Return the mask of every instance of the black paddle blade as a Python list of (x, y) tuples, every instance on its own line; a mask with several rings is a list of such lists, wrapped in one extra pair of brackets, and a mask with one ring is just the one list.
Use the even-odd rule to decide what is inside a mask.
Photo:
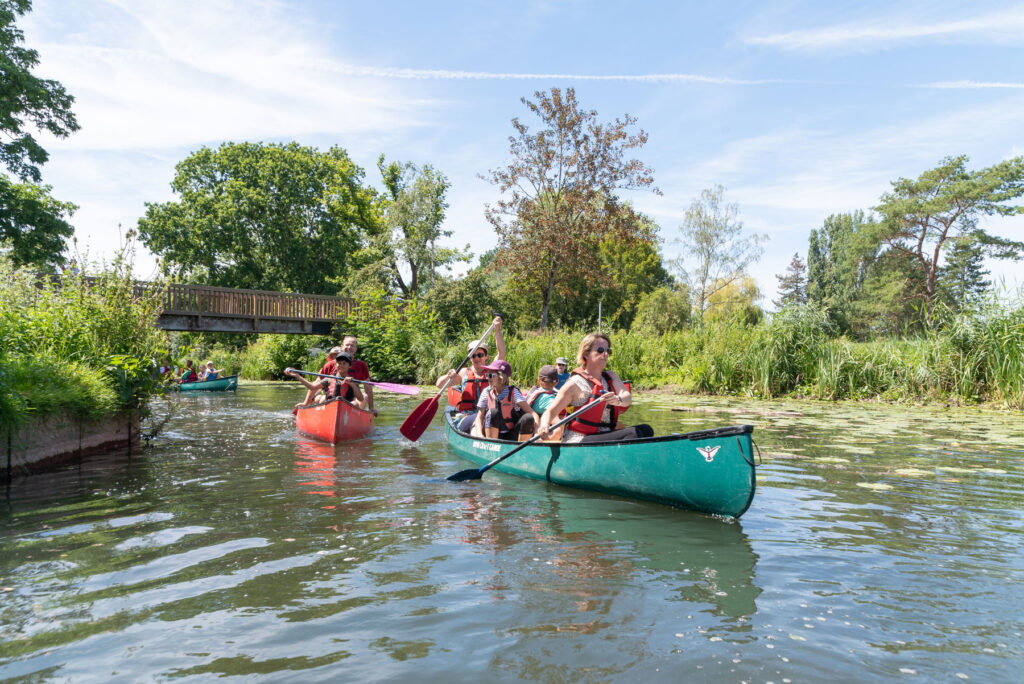
[(482, 469), (467, 469), (452, 475), (446, 478), (448, 481), (457, 482), (462, 482), (472, 480), (481, 479), (483, 474)]

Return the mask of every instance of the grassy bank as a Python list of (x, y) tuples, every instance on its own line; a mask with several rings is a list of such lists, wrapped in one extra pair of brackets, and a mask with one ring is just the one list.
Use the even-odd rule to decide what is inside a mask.
[(0, 426), (18, 426), (33, 417), (62, 414), (94, 420), (128, 408), (143, 408), (148, 397), (160, 388), (153, 361), (166, 353), (166, 336), (155, 327), (161, 304), (155, 297), (134, 299), (129, 264), (119, 260), (105, 268), (91, 284), (81, 278), (41, 279), (29, 271), (13, 269), (6, 260), (0, 259)]
[[(610, 332), (613, 350), (610, 366), (641, 389), (673, 384), (688, 392), (765, 398), (796, 397), (826, 400), (851, 399), (876, 399), (886, 401), (938, 401), (962, 404), (991, 403), (1024, 410), (1024, 305), (1003, 303), (971, 315), (949, 317), (925, 333), (911, 337), (858, 342), (835, 336), (825, 316), (807, 308), (786, 310), (753, 327), (736, 321), (717, 321), (706, 326), (658, 335), (623, 332)], [(508, 349), (517, 384), (531, 386), (540, 366), (564, 355), (573, 363), (583, 331), (556, 331), (508, 340)], [(427, 382), (461, 360), (465, 347), (452, 344), (425, 368), (420, 380)]]

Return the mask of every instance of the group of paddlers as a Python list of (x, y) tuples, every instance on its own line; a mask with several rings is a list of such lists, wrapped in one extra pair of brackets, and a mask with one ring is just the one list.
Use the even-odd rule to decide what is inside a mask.
[[(460, 430), (473, 436), (522, 441), (535, 434), (546, 440), (560, 440), (568, 443), (625, 440), (653, 436), (653, 430), (647, 424), (625, 427), (619, 426), (619, 417), (632, 403), (631, 389), (617, 374), (606, 368), (611, 352), (610, 339), (602, 333), (590, 333), (583, 338), (577, 353), (577, 368), (567, 373), (567, 359), (558, 358), (555, 365), (544, 365), (538, 370), (537, 384), (524, 394), (510, 383), (512, 368), (505, 359), (506, 353), (499, 316), (493, 321), (497, 358), (489, 364), (489, 346), (484, 339), (468, 344), (471, 365), (458, 371), (453, 369), (438, 379), (436, 385), (443, 390), (461, 380), (461, 394), (455, 409), (464, 414), (458, 424)], [(557, 432), (550, 427), (568, 414), (570, 407), (581, 408), (599, 399), (598, 403), (569, 422)]]
[(369, 411), (376, 415), (372, 386), (368, 385), (360, 387), (361, 381), (368, 381), (370, 377), (366, 363), (356, 358), (358, 343), (354, 336), (346, 336), (341, 345), (331, 348), (327, 354), (327, 359), (321, 368), (318, 375), (332, 377), (324, 377), (311, 381), (303, 377), (300, 371), (288, 369), (286, 374), (296, 379), (308, 389), (303, 401), (295, 406), (296, 411), (301, 406), (338, 398), (342, 398), (355, 406)]
[[(177, 376), (173, 381), (178, 384), (184, 384), (196, 382), (201, 382), (219, 379), (224, 371), (221, 369), (215, 369), (213, 361), (208, 361), (197, 370), (192, 359), (187, 359), (184, 368), (177, 369), (173, 374)], [(172, 372), (168, 361), (160, 369), (162, 374), (170, 374)]]

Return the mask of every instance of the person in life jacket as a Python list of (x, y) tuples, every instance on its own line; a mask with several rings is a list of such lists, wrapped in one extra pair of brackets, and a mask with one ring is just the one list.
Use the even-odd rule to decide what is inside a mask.
[[(538, 372), (537, 385), (531, 388), (526, 395), (526, 400), (537, 415), (541, 416), (554, 401), (557, 395), (557, 386), (559, 375), (556, 367), (552, 365), (543, 365)], [(561, 436), (561, 429), (555, 431), (552, 439), (558, 440)], [(565, 410), (557, 417), (564, 418)]]
[[(441, 389), (458, 384), (462, 384), (462, 394), (456, 406), (457, 411), (467, 413), (460, 423), (459, 429), (463, 432), (470, 432), (476, 418), (476, 407), (480, 396), (487, 385), (485, 365), (489, 362), (489, 346), (485, 340), (478, 340), (470, 343), (467, 348), (471, 364), (457, 372), (453, 369), (437, 379), (436, 386)], [(501, 327), (503, 320), (501, 316), (494, 316), (493, 325), (497, 355), (495, 361), (505, 360), (506, 350)]]
[(504, 440), (517, 441), (521, 434), (526, 435), (533, 433), (539, 417), (531, 408), (519, 389), (509, 384), (511, 368), (507, 361), (500, 360), (484, 367), (487, 372), (488, 387), (482, 392), (477, 405), (477, 412), (472, 430), (472, 435)]
[(618, 425), (619, 416), (632, 404), (632, 394), (617, 374), (606, 369), (611, 352), (611, 344), (607, 336), (599, 333), (591, 333), (582, 338), (577, 357), (578, 367), (570, 374), (570, 378), (560, 390), (541, 418), (538, 431), (545, 439), (551, 436), (550, 426), (558, 420), (558, 414), (570, 406), (584, 407), (597, 398), (602, 401), (567, 424), (563, 430), (562, 441), (570, 443), (616, 441), (653, 436), (653, 430), (647, 424), (624, 428)]
[(199, 380), (198, 376), (194, 368), (192, 359), (187, 359), (185, 369), (178, 381), (181, 384), (195, 382)]
[(287, 375), (296, 379), (308, 389), (304, 402), (295, 405), (297, 407), (327, 401), (336, 398), (341, 398), (358, 408), (365, 408), (366, 400), (365, 396), (353, 378), (349, 376), (352, 363), (352, 356), (346, 352), (340, 352), (335, 359), (335, 378), (321, 378), (315, 381), (310, 381), (294, 370)]

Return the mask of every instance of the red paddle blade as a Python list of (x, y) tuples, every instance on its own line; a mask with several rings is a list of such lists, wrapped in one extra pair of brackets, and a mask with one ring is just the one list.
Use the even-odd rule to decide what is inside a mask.
[(436, 396), (421, 403), (410, 415), (403, 423), (400, 428), (400, 433), (405, 437), (411, 441), (417, 441), (429, 425), (433, 418), (438, 408), (438, 400)]

